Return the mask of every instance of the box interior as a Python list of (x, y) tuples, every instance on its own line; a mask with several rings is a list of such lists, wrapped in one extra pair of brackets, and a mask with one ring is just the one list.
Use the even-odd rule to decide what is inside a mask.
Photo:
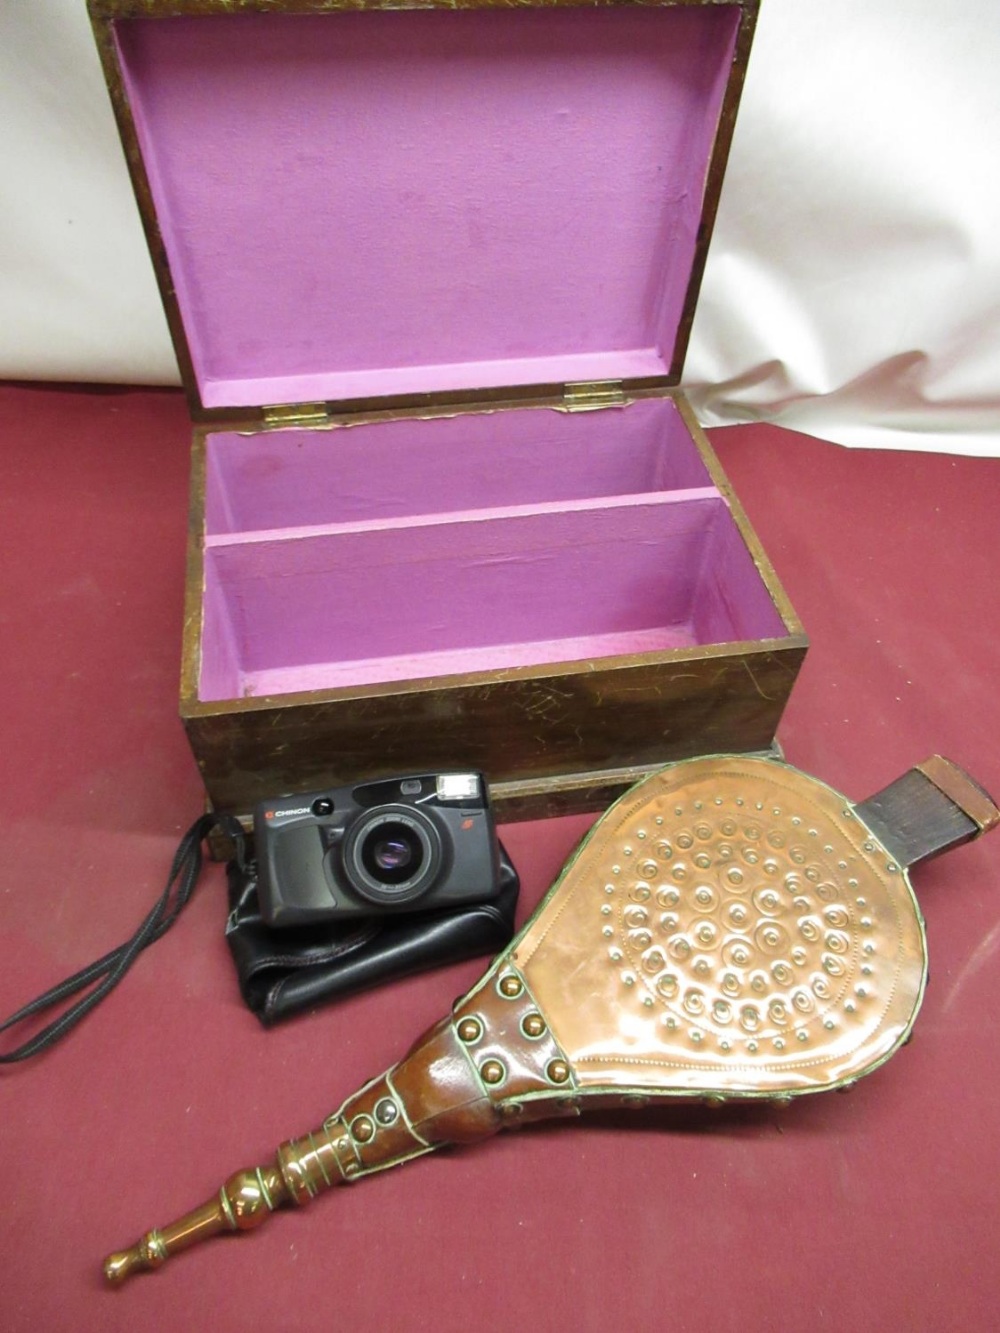
[(399, 419), (334, 430), (216, 431), (206, 435), (205, 595), (199, 696), (204, 700), (273, 695), (785, 636), (787, 629), (673, 399), (644, 399), (621, 408), (578, 414), (535, 408), (430, 420)]
[(705, 5), (258, 14), (119, 19), (114, 26), (119, 58), (202, 405), (216, 408), (668, 375), (693, 267), (709, 163), (741, 18), (738, 5)]
[[(113, 33), (200, 405), (237, 412), (270, 404), (333, 403), (468, 391), (484, 398), (520, 387), (611, 380), (661, 385), (678, 377), (711, 161), (742, 16), (736, 3), (289, 12), (270, 11), (117, 19)], [(643, 397), (625, 407), (572, 415), (538, 407), (424, 420), (401, 418), (336, 429), (212, 430), (205, 436), (204, 591), (197, 694), (204, 702), (287, 695), (783, 637), (788, 631), (673, 399)]]

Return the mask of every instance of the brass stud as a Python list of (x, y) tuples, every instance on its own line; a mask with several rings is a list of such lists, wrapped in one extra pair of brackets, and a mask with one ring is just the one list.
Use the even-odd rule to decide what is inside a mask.
[(483, 1031), (482, 1023), (476, 1017), (465, 1017), (459, 1023), (457, 1029), (458, 1035), (461, 1041), (466, 1044), (471, 1044), (479, 1040)]
[(563, 1059), (554, 1059), (548, 1064), (546, 1072), (551, 1082), (558, 1084), (566, 1083), (570, 1076), (570, 1070), (568, 1065)]
[(525, 1016), (521, 1024), (522, 1030), (527, 1037), (532, 1038), (537, 1038), (543, 1035), (546, 1030), (546, 1025), (544, 1020), (540, 1014), (536, 1012), (532, 1012)]
[(379, 1123), (385, 1126), (389, 1126), (395, 1123), (399, 1115), (399, 1109), (396, 1103), (390, 1098), (384, 1098), (378, 1102), (375, 1108), (375, 1116)]
[(516, 998), (522, 993), (523, 984), (518, 976), (512, 974), (508, 974), (502, 978), (499, 984), (499, 989), (502, 995), (508, 998)]
[(370, 1118), (366, 1116), (359, 1116), (353, 1123), (351, 1127), (351, 1133), (355, 1140), (360, 1143), (366, 1143), (372, 1140), (376, 1132), (374, 1124)]
[(481, 1066), (480, 1073), (482, 1078), (485, 1083), (491, 1085), (496, 1085), (502, 1082), (506, 1074), (505, 1066), (498, 1059), (489, 1059)]

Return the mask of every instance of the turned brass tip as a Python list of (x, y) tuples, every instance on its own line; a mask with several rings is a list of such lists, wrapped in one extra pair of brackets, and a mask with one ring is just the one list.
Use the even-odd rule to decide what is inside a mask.
[(113, 1253), (106, 1258), (103, 1265), (103, 1272), (106, 1279), (111, 1285), (117, 1285), (124, 1281), (141, 1261), (141, 1259), (136, 1248), (124, 1251)]

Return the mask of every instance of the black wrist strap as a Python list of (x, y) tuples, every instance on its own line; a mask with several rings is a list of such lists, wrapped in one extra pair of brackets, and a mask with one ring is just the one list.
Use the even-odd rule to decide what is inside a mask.
[(67, 1008), (32, 1037), (11, 1051), (0, 1054), (0, 1064), (15, 1063), (40, 1053), (61, 1039), (120, 982), (139, 954), (169, 929), (193, 894), (202, 866), (202, 842), (217, 827), (234, 841), (238, 863), (242, 865), (245, 858), (245, 842), (242, 825), (232, 816), (206, 814), (196, 821), (183, 837), (174, 856), (166, 887), (133, 936), (115, 949), (64, 980), (18, 1010), (0, 1025), (0, 1033), (49, 1009), (94, 983), (93, 988)]

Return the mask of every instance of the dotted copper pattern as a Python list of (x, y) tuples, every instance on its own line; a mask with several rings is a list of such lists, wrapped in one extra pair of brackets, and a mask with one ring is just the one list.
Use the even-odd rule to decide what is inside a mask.
[[(649, 779), (608, 813), (539, 917), (537, 935), (523, 949), (538, 998), (552, 1004), (555, 987), (571, 973), (587, 987), (584, 1001), (564, 1010), (565, 1040), (581, 1063), (635, 1077), (642, 1067), (716, 1069), (798, 1070), (788, 1086), (794, 1090), (848, 1080), (883, 1058), (901, 1040), (919, 1005), (924, 976), (923, 927), (904, 872), (863, 827), (843, 797), (787, 766), (767, 760), (736, 759), (729, 761), (692, 761)], [(546, 963), (546, 949), (559, 961), (558, 972)], [(728, 1087), (754, 1085), (738, 1076)]]
[(618, 942), (608, 947), (609, 961), (622, 964), (622, 984), (639, 988), (646, 1003), (663, 1009), (665, 1024), (724, 1052), (739, 1049), (755, 1053), (767, 1042), (778, 1050), (803, 1046), (860, 1006), (879, 1009), (879, 986), (874, 974), (874, 917), (865, 889), (866, 867), (840, 828), (795, 805), (775, 804), (739, 795), (677, 802), (672, 809), (669, 829), (662, 813), (643, 823), (622, 845), (611, 883), (612, 913), (601, 913), (602, 929)]

